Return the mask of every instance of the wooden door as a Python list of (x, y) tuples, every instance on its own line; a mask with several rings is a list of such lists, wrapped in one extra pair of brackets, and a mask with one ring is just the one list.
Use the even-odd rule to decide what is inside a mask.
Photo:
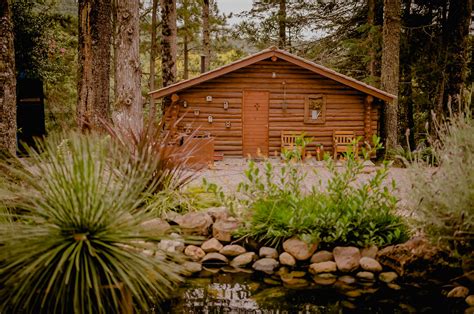
[(265, 91), (244, 91), (243, 96), (243, 128), (242, 132), (243, 142), (243, 156), (260, 157), (258, 152), (264, 156), (268, 156), (268, 147), (269, 145), (268, 134), (269, 92)]

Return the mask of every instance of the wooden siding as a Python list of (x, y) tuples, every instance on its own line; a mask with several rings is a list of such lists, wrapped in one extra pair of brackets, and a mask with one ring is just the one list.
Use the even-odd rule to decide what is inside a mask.
[[(371, 121), (372, 134), (378, 134), (379, 107), (372, 103), (369, 120), (365, 108), (366, 94), (300, 67), (279, 59), (275, 62), (268, 59), (194, 86), (179, 92), (180, 99), (178, 103), (180, 107), (179, 116), (183, 116), (177, 128), (183, 133), (188, 125), (194, 131), (197, 127), (202, 132), (210, 132), (215, 138), (215, 149), (219, 152), (223, 152), (225, 156), (243, 156), (242, 139), (242, 107), (244, 91), (269, 91), (269, 115), (268, 142), (270, 155), (280, 152), (281, 131), (298, 131), (305, 132), (307, 136), (314, 138), (314, 142), (308, 146), (313, 155), (315, 142), (324, 144), (326, 152), (332, 150), (332, 131), (337, 130), (354, 130), (357, 136), (366, 136), (365, 122)], [(309, 94), (326, 94), (326, 120), (324, 124), (304, 124), (304, 109), (305, 97)], [(229, 108), (225, 111), (223, 107), (224, 101), (229, 102)], [(213, 115), (213, 123), (208, 122), (208, 115)], [(199, 109), (199, 116), (194, 116), (194, 109)], [(231, 122), (231, 128), (226, 128), (226, 121)], [(212, 101), (206, 101), (206, 96), (212, 96)], [(186, 101), (188, 109), (183, 107), (182, 101)], [(287, 105), (287, 110), (282, 109), (284, 101)], [(274, 72), (276, 77), (272, 78)]]

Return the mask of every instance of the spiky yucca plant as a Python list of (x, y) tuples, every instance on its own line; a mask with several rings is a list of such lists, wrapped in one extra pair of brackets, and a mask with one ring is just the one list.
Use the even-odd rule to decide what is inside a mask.
[(145, 310), (167, 296), (170, 290), (180, 279), (180, 268), (170, 256), (159, 253), (159, 257), (144, 253), (144, 248), (150, 250), (157, 239), (140, 225), (149, 218), (145, 212), (136, 209), (144, 204), (143, 192), (154, 187), (154, 182), (150, 180), (155, 165), (148, 161), (138, 162), (132, 165), (126, 161), (131, 153), (108, 138), (95, 135), (69, 134), (65, 140), (55, 136), (40, 144), (40, 153), (30, 150), (30, 157), (10, 164), (2, 163), (4, 175), (0, 182), (1, 188), (0, 196), (5, 206), (11, 209), (10, 219), (0, 220), (0, 281), (3, 286), (0, 293), (0, 313), (109, 313), (126, 311), (128, 298), (136, 309)]

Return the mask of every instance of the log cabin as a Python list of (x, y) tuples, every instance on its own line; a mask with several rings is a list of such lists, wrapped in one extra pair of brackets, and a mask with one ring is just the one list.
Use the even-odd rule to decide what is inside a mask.
[(179, 134), (201, 133), (210, 135), (213, 139), (215, 152), (221, 156), (249, 156), (279, 154), (282, 146), (282, 134), (293, 132), (313, 139), (306, 149), (311, 152), (317, 147), (323, 147), (326, 152), (333, 152), (333, 134), (338, 131), (353, 131), (355, 136), (369, 139), (380, 130), (380, 110), (383, 102), (390, 102), (395, 96), (376, 88), (327, 68), (282, 50), (272, 47), (232, 63), (197, 76), (151, 92), (151, 96), (156, 99), (164, 98), (171, 99), (166, 103), (172, 107), (166, 121)]

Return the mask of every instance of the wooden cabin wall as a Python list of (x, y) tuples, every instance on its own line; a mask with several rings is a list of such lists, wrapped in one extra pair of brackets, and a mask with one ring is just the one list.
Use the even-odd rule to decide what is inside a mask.
[[(215, 151), (223, 152), (225, 156), (242, 156), (242, 98), (244, 90), (252, 90), (269, 91), (269, 149), (270, 155), (280, 153), (281, 131), (300, 131), (313, 138), (314, 142), (309, 145), (309, 150), (314, 154), (315, 143), (322, 143), (327, 151), (332, 151), (332, 134), (334, 130), (354, 130), (357, 136), (364, 136), (364, 100), (366, 95), (356, 90), (280, 59), (274, 62), (268, 59), (189, 88), (178, 93), (180, 109), (179, 114), (182, 118), (178, 126), (180, 132), (184, 132), (186, 125), (190, 125), (193, 131), (197, 128), (202, 132), (210, 132), (215, 138)], [(326, 118), (324, 124), (304, 124), (304, 110), (305, 96), (314, 94), (326, 94)], [(379, 105), (373, 105), (371, 113), (372, 133), (378, 135)], [(229, 101), (229, 110), (223, 110), (224, 101)], [(208, 115), (213, 115), (213, 123), (208, 122)], [(225, 126), (226, 120), (231, 122), (230, 129)], [(206, 101), (206, 96), (212, 96), (212, 102)], [(284, 100), (288, 106), (286, 110), (282, 109)], [(194, 109), (199, 109), (199, 116), (194, 115)], [(182, 106), (183, 100), (187, 102), (187, 109)], [(277, 77), (272, 78), (273, 71)]]

